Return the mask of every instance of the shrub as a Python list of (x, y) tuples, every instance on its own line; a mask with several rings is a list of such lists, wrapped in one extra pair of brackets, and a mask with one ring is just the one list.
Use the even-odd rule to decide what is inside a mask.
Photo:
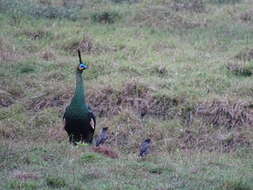
[(30, 73), (35, 71), (35, 70), (32, 66), (26, 65), (28, 66), (22, 66), (24, 67), (20, 68), (20, 73)]
[(60, 177), (56, 177), (50, 176), (46, 178), (46, 182), (48, 186), (55, 188), (58, 188), (66, 186), (66, 183), (64, 179)]
[(94, 13), (91, 15), (91, 19), (93, 22), (106, 24), (110, 24), (115, 23), (119, 18), (120, 20), (120, 16), (119, 13), (118, 13), (114, 11), (104, 11), (102, 12), (98, 12)]

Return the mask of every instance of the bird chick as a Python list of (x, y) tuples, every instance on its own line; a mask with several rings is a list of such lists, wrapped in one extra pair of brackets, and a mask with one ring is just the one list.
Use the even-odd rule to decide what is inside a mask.
[(106, 127), (102, 129), (100, 134), (96, 142), (96, 146), (99, 146), (100, 144), (104, 144), (105, 142), (108, 138), (109, 137), (108, 132), (108, 127)]
[(145, 140), (140, 146), (140, 151), (139, 156), (143, 157), (144, 156), (145, 156), (150, 153), (151, 138), (150, 140), (149, 138)]

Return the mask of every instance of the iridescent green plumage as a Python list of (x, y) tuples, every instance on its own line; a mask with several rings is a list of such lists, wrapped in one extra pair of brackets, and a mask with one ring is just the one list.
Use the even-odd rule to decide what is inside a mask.
[(86, 104), (85, 93), (85, 88), (82, 76), (82, 71), (88, 67), (81, 61), (80, 53), (79, 56), (80, 62), (79, 64), (76, 73), (76, 86), (75, 93), (72, 99), (70, 104), (66, 109), (65, 114), (64, 112), (65, 125), (65, 129), (67, 132), (69, 136), (69, 141), (72, 143), (76, 144), (78, 141), (90, 143), (92, 142), (93, 136), (95, 129), (96, 122), (95, 117), (90, 107)]

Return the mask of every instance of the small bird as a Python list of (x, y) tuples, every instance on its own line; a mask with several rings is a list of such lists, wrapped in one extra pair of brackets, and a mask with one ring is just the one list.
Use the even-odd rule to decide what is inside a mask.
[(92, 143), (93, 137), (95, 131), (96, 123), (96, 118), (89, 105), (87, 105), (85, 98), (85, 88), (82, 75), (83, 71), (89, 67), (83, 62), (82, 63), (80, 50), (78, 50), (79, 62), (79, 63), (76, 70), (76, 86), (75, 93), (72, 99), (70, 104), (66, 109), (63, 118), (65, 121), (65, 125), (64, 127), (69, 137), (69, 142), (74, 144), (75, 145), (79, 142)]
[(150, 153), (151, 138), (150, 140), (149, 138), (145, 140), (140, 146), (140, 151), (139, 156), (143, 157), (144, 156), (145, 156)]
[(96, 142), (96, 146), (99, 146), (100, 144), (104, 144), (106, 140), (107, 140), (109, 136), (108, 137), (108, 133), (107, 130), (108, 132), (108, 127), (106, 127), (102, 129), (100, 134)]

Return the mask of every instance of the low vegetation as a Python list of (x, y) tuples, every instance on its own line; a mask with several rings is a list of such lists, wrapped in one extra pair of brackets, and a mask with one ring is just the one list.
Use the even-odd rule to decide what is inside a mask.
[[(253, 86), (253, 57), (252, 2), (248, 0), (162, 0), (98, 0), (94, 1), (84, 0), (0, 0), (0, 185), (0, 189), (24, 189), (28, 190), (43, 189), (71, 189), (75, 190), (96, 189), (145, 189), (166, 190), (170, 189), (191, 190), (253, 190), (253, 132), (252, 128), (253, 116), (252, 108)], [(69, 144), (67, 135), (63, 128), (62, 115), (73, 94), (75, 79), (74, 70), (78, 61), (76, 49), (81, 49), (83, 58), (90, 67), (84, 73), (87, 90), (87, 99), (97, 116), (96, 136), (103, 127), (108, 127), (110, 137), (104, 146), (96, 147), (85, 144), (79, 144), (75, 147)], [(146, 138), (152, 138), (151, 154), (144, 158), (137, 157), (140, 143)]]

